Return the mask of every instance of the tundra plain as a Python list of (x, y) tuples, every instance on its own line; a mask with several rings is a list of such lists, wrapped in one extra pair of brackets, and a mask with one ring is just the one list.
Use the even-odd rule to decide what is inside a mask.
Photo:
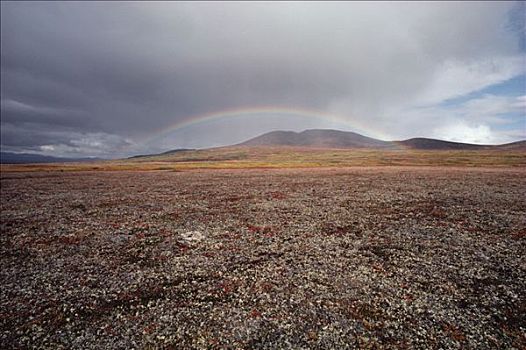
[(0, 348), (96, 349), (105, 348), (247, 348), (381, 348), (484, 349), (507, 348), (523, 349), (526, 345), (526, 171), (525, 167), (391, 166), (323, 168), (180, 170), (168, 162), (169, 169), (149, 171), (67, 171), (54, 167), (24, 172), (29, 166), (3, 166), (1, 176), (1, 248)]

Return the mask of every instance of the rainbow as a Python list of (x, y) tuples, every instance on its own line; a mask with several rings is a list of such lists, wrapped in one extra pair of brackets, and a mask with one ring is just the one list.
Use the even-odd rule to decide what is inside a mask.
[(191, 116), (150, 133), (140, 141), (140, 144), (145, 145), (157, 139), (161, 139), (178, 130), (189, 127), (214, 121), (237, 117), (252, 117), (266, 115), (282, 115), (300, 117), (328, 121), (341, 124), (345, 126), (350, 130), (363, 134), (366, 136), (377, 137), (383, 136), (379, 131), (371, 129), (370, 126), (356, 120), (351, 123), (349, 119), (337, 114), (329, 113), (317, 110), (312, 110), (300, 108), (281, 107), (273, 106), (259, 106), (255, 107), (246, 107), (229, 109), (198, 115)]

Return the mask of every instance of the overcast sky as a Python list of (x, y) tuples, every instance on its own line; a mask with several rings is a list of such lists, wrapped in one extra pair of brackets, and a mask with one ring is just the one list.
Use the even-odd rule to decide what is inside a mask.
[[(32, 152), (63, 156), (91, 156), (114, 157), (184, 147), (209, 147), (235, 143), (274, 129), (341, 128), (385, 139), (401, 139), (420, 136), (478, 143), (504, 143), (526, 138), (526, 41), (525, 4), (518, 2), (435, 2), (431, 3), (293, 2), (13, 2), (1, 1), (1, 151)], [(196, 116), (234, 109), (250, 109), (259, 106), (273, 106), (285, 109), (299, 109), (340, 116), (340, 121), (267, 112), (223, 117), (206, 122), (184, 126)], [(162, 133), (178, 123), (183, 127)]]

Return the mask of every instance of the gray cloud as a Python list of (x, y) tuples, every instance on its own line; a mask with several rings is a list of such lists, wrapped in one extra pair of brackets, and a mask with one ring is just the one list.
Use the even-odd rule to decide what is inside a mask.
[[(443, 127), (434, 121), (427, 122), (413, 113), (415, 107), (437, 104), (449, 98), (466, 94), (524, 73), (523, 28), (517, 25), (520, 4), (503, 2), (459, 3), (330, 3), (144, 2), (2, 2), (1, 60), (2, 147), (16, 147), (14, 140), (24, 140), (25, 146), (66, 145), (69, 151), (96, 150), (81, 141), (94, 136), (125, 153), (120, 144), (129, 144), (155, 131), (197, 115), (226, 109), (260, 105), (273, 105), (318, 110), (348, 116), (350, 122), (370, 123), (379, 136), (395, 138), (408, 133), (431, 136), (435, 132), (426, 126)], [(210, 146), (204, 136), (202, 142), (194, 142), (200, 135), (186, 135), (195, 145)], [(222, 142), (229, 143), (229, 137), (226, 133)], [(234, 124), (232, 136), (239, 134)]]

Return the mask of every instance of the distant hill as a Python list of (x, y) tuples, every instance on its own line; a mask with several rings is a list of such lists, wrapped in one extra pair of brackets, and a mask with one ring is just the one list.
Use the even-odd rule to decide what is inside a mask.
[(38, 163), (54, 163), (77, 162), (82, 162), (102, 160), (99, 158), (67, 158), (48, 156), (38, 154), (26, 153), (22, 153), (0, 152), (0, 163), (5, 164), (15, 164)]
[(364, 136), (357, 133), (337, 130), (314, 129), (301, 132), (285, 131), (273, 131), (261, 135), (234, 146), (250, 147), (265, 146), (279, 147), (280, 146), (301, 147), (324, 148), (347, 149), (359, 149), (363, 148), (374, 149), (389, 149), (393, 150), (400, 149), (427, 150), (497, 150), (501, 149), (510, 150), (526, 150), (526, 141), (520, 141), (512, 143), (500, 145), (483, 145), (455, 142), (426, 138), (415, 138), (399, 141), (385, 141)]
[[(300, 132), (288, 131), (272, 131), (234, 145), (207, 149), (211, 150), (221, 150), (223, 159), (237, 159), (242, 156), (230, 150), (240, 150), (244, 148), (284, 148), (293, 147), (298, 148), (339, 149), (343, 150), (348, 149), (407, 150), (435, 150), (439, 151), (456, 150), (465, 150), (526, 151), (526, 140), (500, 145), (483, 145), (446, 141), (428, 138), (414, 138), (398, 141), (386, 141), (364, 136), (354, 132), (326, 129), (311, 129)], [(176, 149), (157, 154), (138, 155), (127, 158), (133, 160), (147, 161), (151, 158), (162, 156), (173, 156), (182, 161), (211, 160), (201, 155), (208, 150), (182, 149)]]
[(169, 155), (187, 151), (194, 151), (194, 149), (173, 149), (175, 150), (171, 150), (164, 152), (156, 154), (134, 155), (136, 156), (133, 156), (127, 158), (129, 159), (133, 159), (150, 157), (157, 156)]
[(400, 141), (394, 141), (394, 143), (398, 144), (410, 149), (429, 150), (478, 150), (487, 148), (492, 146), (472, 144), (455, 142), (439, 140), (435, 139), (423, 138), (413, 138), (408, 140)]
[(522, 140), (524, 141), (519, 141), (506, 144), (499, 145), (495, 146), (496, 148), (506, 150), (515, 150), (526, 151), (526, 140)]
[(394, 143), (380, 140), (364, 136), (357, 133), (335, 130), (314, 129), (312, 130), (306, 130), (302, 132), (284, 131), (273, 131), (256, 137), (235, 146), (288, 146), (303, 147), (326, 148), (363, 148), (386, 149), (396, 149), (401, 147)]
[(526, 141), (520, 141), (506, 144), (496, 145), (485, 145), (462, 143), (426, 138), (414, 138), (402, 141), (393, 141), (396, 143), (410, 149), (427, 150), (498, 150), (526, 150)]

